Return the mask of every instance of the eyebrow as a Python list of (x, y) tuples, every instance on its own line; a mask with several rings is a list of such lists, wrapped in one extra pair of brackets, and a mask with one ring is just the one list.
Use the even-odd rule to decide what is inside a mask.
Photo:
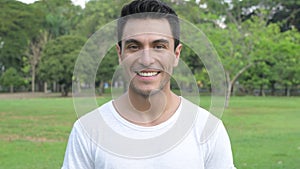
[(131, 43), (140, 44), (142, 43), (134, 39), (129, 39), (127, 40), (126, 40), (124, 44), (126, 45)]
[[(141, 44), (141, 42), (137, 40), (133, 39), (129, 39), (125, 41), (125, 45), (128, 44), (133, 43), (137, 44)], [(165, 39), (158, 39), (156, 40), (155, 40), (151, 43), (162, 43), (169, 44), (169, 41)]]
[(169, 44), (169, 41), (165, 39), (159, 39), (152, 42), (153, 43), (162, 43)]

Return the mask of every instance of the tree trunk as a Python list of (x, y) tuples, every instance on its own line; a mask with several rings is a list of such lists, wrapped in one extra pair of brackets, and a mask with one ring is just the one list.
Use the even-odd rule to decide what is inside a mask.
[(31, 91), (34, 92), (35, 92), (35, 88), (36, 72), (36, 68), (38, 64), (40, 61), (42, 51), (43, 47), (47, 42), (49, 38), (48, 32), (46, 31), (43, 32), (42, 31), (35, 41), (31, 41), (30, 46), (29, 44), (30, 50), (28, 54), (29, 58), (29, 60), (30, 64), (32, 73), (31, 80), (32, 82), (31, 87)]
[(225, 72), (227, 84), (226, 98), (225, 103), (225, 107), (226, 109), (229, 105), (229, 102), (231, 94), (232, 86), (230, 79), (230, 73), (229, 72)]
[(35, 90), (35, 66), (32, 65), (32, 75), (31, 86), (31, 90), (34, 94)]
[(62, 97), (66, 97), (68, 93), (66, 90), (65, 85), (63, 83), (61, 86), (61, 95)]
[(76, 84), (72, 87), (74, 87), (73, 90), (73, 94), (74, 92), (77, 93), (81, 93), (81, 89), (80, 80), (78, 80), (74, 83), (72, 84)]
[(229, 105), (229, 102), (232, 91), (233, 88), (235, 83), (240, 76), (248, 69), (253, 65), (253, 63), (249, 63), (249, 64), (245, 66), (237, 72), (233, 78), (232, 79), (231, 81), (230, 74), (228, 71), (225, 71), (226, 80), (228, 84), (227, 89), (226, 96), (225, 107), (226, 109)]
[(101, 96), (104, 92), (104, 83), (102, 79), (99, 84), (99, 95)]
[(289, 97), (290, 95), (290, 87), (287, 85), (286, 84), (285, 91), (285, 95)]
[(13, 93), (14, 91), (14, 87), (11, 83), (10, 88), (10, 93)]
[(67, 97), (69, 92), (67, 91), (69, 90), (65, 89), (64, 92), (63, 96), (66, 97)]
[(263, 84), (260, 85), (260, 90), (259, 95), (261, 96), (265, 96), (264, 87), (263, 89)]
[(44, 82), (44, 93), (47, 93), (47, 87), (48, 89), (47, 85), (47, 82)]
[(53, 83), (53, 90), (52, 88), (53, 92), (55, 92), (57, 91), (57, 86), (55, 80)]
[(271, 82), (271, 95), (274, 96), (275, 94), (275, 82)]

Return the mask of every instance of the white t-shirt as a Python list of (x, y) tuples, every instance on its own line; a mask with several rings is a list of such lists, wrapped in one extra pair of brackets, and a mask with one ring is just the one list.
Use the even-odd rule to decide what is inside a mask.
[[(196, 107), (197, 116), (191, 125), (187, 124), (190, 128), (185, 135), (168, 149), (159, 153), (153, 154), (156, 149), (159, 150), (169, 142), (175, 141), (170, 136), (166, 139), (159, 139), (163, 134), (169, 132), (175, 125), (181, 117), (181, 113), (186, 113), (190, 111), (190, 107), (188, 108), (185, 106), (192, 103), (181, 97), (181, 104), (173, 116), (166, 121), (158, 125), (149, 127), (138, 126), (124, 119), (118, 114), (113, 105), (112, 100), (77, 120), (74, 125), (69, 138), (62, 169), (186, 169), (234, 169), (231, 148), (229, 138), (222, 122), (200, 107)], [(132, 145), (128, 142), (120, 141), (123, 139), (105, 139), (114, 132), (124, 137), (136, 140), (145, 140), (153, 138), (158, 138), (161, 144), (155, 144), (155, 147), (147, 146), (141, 147), (134, 144)], [(111, 130), (102, 129), (104, 122)], [(143, 157), (133, 156), (135, 153), (141, 155), (141, 153), (145, 153)], [(125, 154), (116, 153), (119, 149)], [(206, 125), (212, 121), (215, 125)], [(103, 121), (99, 120), (101, 116)]]

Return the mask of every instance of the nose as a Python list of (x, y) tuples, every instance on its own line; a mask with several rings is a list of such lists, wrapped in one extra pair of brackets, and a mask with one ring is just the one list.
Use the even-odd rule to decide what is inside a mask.
[(142, 51), (139, 57), (138, 62), (142, 65), (147, 67), (148, 66), (149, 66), (155, 62), (155, 60), (153, 56), (153, 52), (150, 51), (152, 50), (146, 49)]

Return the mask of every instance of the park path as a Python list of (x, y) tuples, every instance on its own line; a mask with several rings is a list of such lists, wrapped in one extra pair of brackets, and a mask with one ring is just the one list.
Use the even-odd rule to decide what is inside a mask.
[(37, 92), (33, 93), (29, 92), (22, 92), (18, 93), (0, 93), (0, 99), (18, 99), (35, 98), (40, 98), (55, 97), (59, 97), (62, 95), (59, 93), (49, 93)]

